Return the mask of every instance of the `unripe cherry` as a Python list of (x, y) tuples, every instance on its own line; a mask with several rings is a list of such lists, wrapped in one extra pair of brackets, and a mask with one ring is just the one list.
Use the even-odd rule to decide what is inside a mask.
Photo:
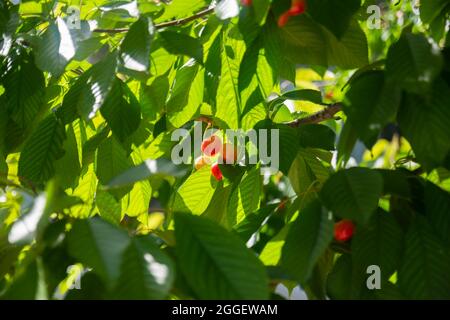
[(194, 166), (196, 170), (200, 170), (203, 167), (209, 164), (209, 159), (208, 159), (204, 156), (199, 156), (195, 161)]
[(222, 147), (222, 151), (221, 156), (224, 164), (235, 164), (237, 160), (238, 152), (237, 147), (230, 143), (224, 143)]
[(214, 135), (208, 138), (207, 138), (202, 142), (201, 149), (204, 154), (208, 156), (213, 156), (221, 152), (222, 146), (222, 142), (220, 138)]
[(340, 221), (334, 225), (334, 237), (337, 241), (341, 242), (345, 242), (351, 239), (354, 233), (355, 226), (353, 222), (351, 220), (345, 219)]
[(214, 176), (216, 180), (221, 181), (223, 178), (222, 173), (221, 171), (218, 163), (216, 163), (212, 165), (211, 170), (212, 175)]

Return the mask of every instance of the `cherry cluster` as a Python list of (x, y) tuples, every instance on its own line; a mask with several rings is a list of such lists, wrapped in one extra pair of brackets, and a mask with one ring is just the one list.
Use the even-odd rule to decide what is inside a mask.
[(207, 165), (210, 165), (212, 162), (211, 169), (211, 174), (219, 181), (223, 179), (222, 173), (220, 169), (218, 161), (215, 161), (213, 164), (212, 158), (218, 156), (222, 163), (231, 164), (236, 163), (237, 159), (237, 148), (230, 143), (223, 143), (220, 137), (216, 135), (212, 135), (211, 137), (204, 139), (202, 143), (201, 148), (203, 155), (197, 158), (194, 165), (196, 170), (198, 170)]

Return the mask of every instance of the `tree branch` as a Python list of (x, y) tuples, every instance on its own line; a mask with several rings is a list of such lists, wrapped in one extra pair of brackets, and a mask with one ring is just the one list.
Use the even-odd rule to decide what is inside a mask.
[(188, 23), (202, 17), (211, 13), (214, 12), (215, 7), (211, 7), (203, 10), (189, 17), (171, 21), (160, 23), (155, 25), (155, 28), (158, 29), (171, 26), (177, 26)]
[[(190, 22), (214, 12), (215, 7), (211, 7), (202, 10), (195, 14), (191, 16), (184, 18), (171, 21), (163, 22), (155, 25), (154, 28), (159, 29), (172, 26), (177, 26), (185, 24)], [(130, 28), (119, 28), (115, 29), (94, 29), (93, 32), (100, 33), (108, 33), (112, 34), (128, 32)]]
[(342, 104), (340, 103), (336, 103), (330, 105), (326, 108), (323, 110), (304, 118), (298, 119), (287, 124), (292, 127), (297, 127), (301, 125), (310, 124), (316, 124), (333, 118), (336, 113), (342, 110)]

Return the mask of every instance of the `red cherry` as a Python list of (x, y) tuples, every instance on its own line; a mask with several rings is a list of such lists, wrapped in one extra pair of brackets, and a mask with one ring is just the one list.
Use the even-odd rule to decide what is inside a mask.
[(354, 231), (355, 227), (354, 223), (350, 220), (346, 219), (344, 219), (335, 224), (334, 229), (334, 236), (337, 241), (341, 242), (345, 242), (352, 238)]
[(306, 10), (306, 1), (302, 0), (293, 0), (292, 3), (291, 7), (289, 11), (290, 15), (294, 16), (299, 15), (305, 12)]
[(201, 149), (204, 154), (208, 156), (213, 156), (220, 152), (222, 147), (222, 142), (220, 138), (214, 135), (202, 141)]
[(244, 6), (251, 6), (252, 4), (252, 0), (241, 0), (241, 4)]
[(284, 27), (288, 22), (291, 15), (289, 11), (284, 12), (279, 18), (278, 21), (278, 26), (280, 27)]
[(216, 163), (212, 165), (211, 170), (212, 175), (217, 179), (215, 180), (221, 181), (223, 178), (222, 173), (221, 171), (218, 163)]

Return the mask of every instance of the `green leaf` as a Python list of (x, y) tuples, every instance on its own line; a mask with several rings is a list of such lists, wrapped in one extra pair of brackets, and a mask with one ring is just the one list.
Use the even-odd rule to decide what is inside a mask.
[(347, 69), (352, 69), (361, 67), (366, 65), (370, 62), (368, 57), (369, 53), (367, 38), (358, 21), (353, 20), (351, 23), (346, 33), (338, 40), (328, 29), (323, 28), (323, 31), (327, 45), (327, 58), (329, 66), (336, 66)]
[(325, 167), (317, 157), (313, 154), (311, 149), (302, 149), (298, 151), (297, 156), (293, 162), (288, 175), (292, 186), (296, 193), (300, 196), (304, 195), (306, 197), (317, 193), (328, 178), (330, 174), (329, 169)]
[(289, 223), (284, 226), (273, 238), (269, 240), (261, 252), (260, 256), (260, 260), (267, 266), (275, 266), (279, 265), (281, 257), (282, 249), (285, 243), (286, 238), (292, 223)]
[(94, 164), (88, 164), (80, 176), (78, 182), (77, 186), (69, 193), (72, 196), (80, 198), (83, 202), (83, 203), (71, 207), (66, 211), (69, 216), (79, 218), (86, 218), (90, 216), (93, 208), (93, 204), (97, 189), (98, 189), (98, 179), (95, 173), (94, 168)]
[(200, 299), (268, 299), (268, 281), (266, 273), (261, 263), (254, 254), (244, 244), (237, 236), (228, 232), (222, 227), (208, 219), (185, 214), (175, 214), (175, 220), (176, 252), (180, 267), (189, 284)]
[(366, 73), (353, 81), (350, 89), (346, 95), (348, 102), (344, 106), (344, 110), (353, 126), (356, 130), (361, 138), (369, 149), (374, 145), (380, 132), (386, 124), (394, 121), (401, 101), (401, 90), (397, 87), (395, 83), (390, 83), (385, 81), (384, 73), (380, 71), (372, 71)]
[(134, 184), (131, 190), (122, 200), (122, 211), (128, 215), (126, 216), (134, 217), (138, 216), (144, 213), (147, 213), (152, 195), (152, 189), (150, 183), (147, 181), (141, 181)]
[(175, 211), (188, 212), (199, 215), (205, 211), (209, 204), (213, 196), (218, 183), (216, 179), (211, 174), (209, 166), (206, 166), (191, 174), (178, 189), (174, 197), (173, 208)]
[(95, 202), (101, 217), (110, 223), (115, 225), (119, 225), (122, 219), (121, 205), (115, 198), (112, 194), (101, 190), (97, 190), (95, 198)]
[(167, 119), (168, 123), (175, 128), (179, 128), (194, 117), (198, 112), (200, 106), (203, 101), (204, 81), (204, 75), (203, 70), (199, 70), (199, 65), (192, 60), (190, 61), (177, 70), (173, 85), (171, 89), (171, 94), (166, 104)]
[(21, 153), (18, 168), (18, 173), (25, 184), (33, 183), (34, 184), (40, 184), (49, 180), (55, 174), (55, 161), (64, 155), (63, 143), (66, 138), (65, 129), (62, 123), (58, 120), (54, 114), (51, 114), (42, 121), (27, 141)]
[(279, 148), (280, 156), (279, 154), (280, 162), (280, 171), (287, 175), (296, 156), (299, 149), (299, 131), (294, 128), (290, 127), (286, 125), (278, 125), (276, 129), (279, 129)]
[(58, 110), (57, 115), (66, 124), (71, 122), (80, 116), (88, 120), (93, 117), (103, 104), (114, 82), (117, 65), (117, 53), (111, 53), (105, 58), (90, 68), (81, 76), (75, 82), (64, 97), (62, 105)]
[(318, 124), (311, 124), (309, 125), (303, 125), (298, 128), (300, 145), (305, 148), (307, 147), (323, 149), (328, 150), (335, 150), (335, 143), (336, 135), (332, 129), (327, 126)]
[(200, 41), (196, 38), (194, 38), (186, 34), (170, 31), (164, 31), (157, 34), (163, 39), (162, 44), (166, 50), (172, 54), (177, 55), (184, 55), (195, 59), (199, 64), (203, 64), (203, 47)]
[(70, 31), (69, 27), (62, 18), (58, 17), (55, 23), (51, 22), (47, 29), (37, 43), (36, 54), (36, 63), (39, 68), (44, 71), (50, 72), (53, 76), (58, 77), (64, 73), (66, 66), (75, 55), (76, 51), (76, 44)]
[(412, 193), (410, 184), (408, 180), (410, 178), (407, 171), (399, 170), (379, 169), (375, 169), (383, 176), (383, 195), (393, 195), (408, 199), (411, 198)]
[(243, 221), (247, 215), (255, 212), (259, 208), (261, 188), (262, 190), (260, 168), (257, 166), (246, 172), (231, 194), (228, 204), (228, 211), (227, 213), (229, 225), (234, 226), (234, 225)]
[(67, 137), (62, 147), (65, 151), (64, 156), (56, 161), (54, 165), (55, 169), (55, 175), (59, 177), (59, 183), (62, 188), (66, 188), (73, 187), (78, 180), (78, 178), (81, 172), (81, 166), (78, 146), (77, 139), (75, 131), (76, 127), (75, 123), (67, 125), (66, 135)]
[(398, 283), (403, 294), (409, 298), (414, 299), (450, 299), (450, 254), (443, 246), (426, 220), (417, 215), (415, 220), (411, 226), (406, 236), (406, 246), (401, 267), (398, 273)]
[(45, 91), (45, 79), (43, 73), (39, 70), (31, 59), (31, 56), (21, 55), (13, 61), (12, 65), (4, 77), (0, 79), (5, 90), (4, 96), (5, 100), (5, 106), (14, 122), (22, 129), (28, 128), (35, 120), (39, 112), (45, 105), (44, 99)]
[(313, 103), (321, 105), (322, 104), (323, 104), (322, 100), (322, 96), (320, 91), (309, 89), (298, 89), (300, 90), (295, 90), (289, 91), (284, 93), (280, 96), (271, 101), (270, 100), (269, 108), (272, 109), (277, 105), (287, 100), (305, 101), (309, 101)]
[(123, 254), (120, 277), (117, 286), (113, 295), (114, 298), (123, 299), (163, 299), (167, 297), (174, 281), (174, 267), (170, 258), (160, 250), (151, 238), (147, 237), (141, 238), (133, 238)]
[(382, 176), (378, 172), (365, 168), (353, 168), (345, 170), (339, 171), (328, 179), (321, 190), (320, 197), (328, 209), (340, 217), (350, 219), (362, 224), (366, 224), (378, 206), (378, 201), (381, 196), (383, 189), (383, 181)]
[(147, 160), (141, 164), (137, 166), (133, 167), (126, 171), (115, 177), (109, 182), (108, 187), (111, 188), (118, 188), (130, 185), (140, 181), (146, 180), (152, 176), (159, 176), (163, 177), (166, 176), (181, 177), (185, 175), (185, 170), (182, 169), (174, 164), (170, 161), (163, 159), (159, 159), (158, 161), (154, 160)]
[(238, 86), (241, 97), (241, 102), (244, 109), (242, 114), (244, 115), (253, 108), (258, 105), (264, 105), (266, 100), (272, 92), (273, 87), (277, 79), (276, 63), (271, 60), (270, 52), (265, 48), (262, 35), (260, 35), (246, 51), (241, 64), (239, 73)]
[(163, 75), (155, 78), (152, 83), (148, 86), (141, 86), (139, 95), (140, 99), (139, 99), (141, 106), (143, 116), (151, 120), (156, 120), (159, 114), (163, 112), (165, 105), (167, 94), (169, 91), (169, 81), (167, 76)]
[(448, 19), (448, 15), (450, 8), (448, 1), (444, 0), (429, 0), (431, 1), (421, 2), (420, 5), (420, 17), (424, 24), (428, 24), (430, 32), (433, 38), (437, 43), (444, 37), (445, 33), (445, 26)]
[(100, 144), (109, 136), (111, 129), (105, 124), (104, 126), (97, 128), (96, 134), (91, 137), (83, 144), (82, 149), (82, 163), (84, 167), (87, 164), (93, 163), (95, 159), (95, 154)]
[(355, 145), (357, 141), (357, 134), (355, 129), (349, 121), (346, 121), (344, 124), (340, 134), (339, 139), (337, 146), (337, 157), (338, 167), (344, 163), (344, 164), (349, 160)]
[(215, 192), (207, 208), (203, 213), (202, 216), (210, 219), (214, 221), (228, 229), (229, 229), (227, 211), (228, 213), (228, 204), (230, 197), (231, 193), (233, 190), (233, 185), (231, 184), (224, 186), (223, 184), (219, 184), (217, 187)]
[(420, 35), (404, 33), (399, 40), (399, 41), (390, 47), (387, 57), (386, 66), (386, 72), (388, 79), (410, 92), (417, 93), (422, 93), (430, 88), (431, 84), (439, 74), (443, 65), (443, 60), (440, 51), (435, 47), (430, 44), (424, 35)]
[(257, 232), (261, 228), (263, 223), (267, 218), (269, 216), (274, 213), (279, 204), (271, 204), (273, 205), (268, 205), (261, 208), (257, 211), (246, 216), (240, 223), (233, 226), (233, 230), (243, 241), (247, 242), (253, 234)]
[(449, 216), (450, 208), (450, 194), (446, 191), (427, 181), (425, 188), (425, 206), (426, 214), (430, 222), (437, 234), (440, 238), (446, 244), (447, 248), (450, 248), (450, 214)]
[(349, 69), (354, 68), (361, 67), (368, 64), (368, 51), (367, 40), (364, 33), (356, 22), (352, 23), (345, 34), (339, 40), (329, 31), (319, 25), (306, 15), (301, 15), (296, 17), (291, 17), (287, 25), (274, 31), (279, 35), (271, 35), (279, 38), (282, 52), (291, 63), (327, 66), (336, 66)]
[(327, 294), (329, 298), (339, 300), (350, 299), (352, 295), (352, 262), (350, 254), (342, 254), (336, 261), (333, 268), (329, 274), (327, 278)]
[(281, 262), (283, 267), (301, 283), (304, 284), (311, 276), (314, 267), (319, 259), (325, 251), (332, 239), (334, 222), (331, 213), (323, 208), (319, 201), (315, 201), (301, 211), (298, 217), (291, 226), (282, 250)]
[(450, 88), (443, 80), (438, 79), (433, 86), (432, 96), (426, 100), (424, 97), (412, 94), (405, 95), (403, 102), (398, 115), (398, 120), (402, 133), (409, 141), (419, 162), (428, 170), (439, 166), (443, 164), (447, 155), (450, 150), (450, 132), (448, 128), (450, 124), (450, 109), (446, 106), (450, 105)]
[(428, 1), (425, 1), (420, 3), (420, 16), (423, 22), (429, 24), (431, 23), (448, 4), (449, 3), (445, 0), (432, 0)]
[(373, 217), (370, 223), (366, 226), (359, 227), (352, 240), (352, 252), (353, 268), (365, 282), (366, 275), (366, 271), (369, 266), (374, 265), (379, 266), (381, 271), (381, 276), (383, 280), (388, 280), (399, 266), (403, 247), (403, 232), (392, 214), (385, 212), (380, 209)]
[(49, 206), (47, 202), (47, 198), (46, 194), (41, 194), (34, 199), (31, 209), (26, 213), (18, 218), (12, 225), (8, 235), (8, 240), (10, 244), (17, 245), (24, 245), (32, 243), (37, 237), (39, 231), (41, 231), (47, 223), (47, 221), (45, 221), (49, 219)]
[(120, 47), (120, 57), (125, 68), (137, 72), (148, 73), (150, 66), (150, 53), (151, 45), (154, 33), (154, 28), (152, 23), (149, 18), (142, 17), (132, 24), (123, 41)]
[(0, 44), (0, 56), (8, 56), (13, 45), (13, 37), (19, 24), (18, 6), (8, 8), (6, 3), (2, 3), (4, 4), (0, 4), (0, 37), (3, 41)]
[(88, 267), (92, 268), (94, 273), (98, 274), (103, 280), (108, 287), (114, 287), (120, 276), (120, 270), (122, 262), (122, 256), (130, 244), (130, 240), (126, 232), (117, 228), (101, 219), (95, 218), (96, 219), (80, 220), (76, 221), (67, 236), (69, 254)]
[(113, 137), (109, 137), (109, 138), (102, 142), (98, 148), (96, 172), (99, 180), (103, 185), (107, 185), (111, 180), (131, 167), (131, 162), (128, 158), (125, 151), (117, 140)]
[(221, 73), (220, 80), (217, 91), (215, 116), (224, 122), (232, 129), (237, 129), (239, 126), (239, 120), (243, 111), (239, 91), (238, 83), (240, 66), (246, 47), (241, 35), (237, 27), (233, 27), (225, 33), (222, 43), (221, 66)]
[(312, 1), (309, 1), (307, 7), (307, 11), (315, 21), (323, 25), (339, 39), (344, 35), (349, 27), (352, 18), (360, 8), (361, 4), (361, 0), (350, 0), (345, 2), (338, 0), (316, 0)]
[(101, 114), (107, 121), (112, 130), (113, 133), (122, 143), (138, 129), (141, 119), (140, 105), (136, 98), (127, 85), (117, 78), (116, 78), (108, 95), (101, 109)]
[(17, 276), (12, 284), (8, 289), (2, 296), (2, 300), (36, 300), (37, 296), (39, 277), (38, 265), (36, 261), (32, 261), (26, 268), (22, 273)]
[(181, 0), (174, 0), (169, 4), (165, 4), (164, 9), (164, 14), (159, 18), (161, 21), (170, 20), (174, 18), (182, 18), (188, 16), (193, 13), (208, 6), (208, 1), (204, 0), (193, 0), (189, 1)]

